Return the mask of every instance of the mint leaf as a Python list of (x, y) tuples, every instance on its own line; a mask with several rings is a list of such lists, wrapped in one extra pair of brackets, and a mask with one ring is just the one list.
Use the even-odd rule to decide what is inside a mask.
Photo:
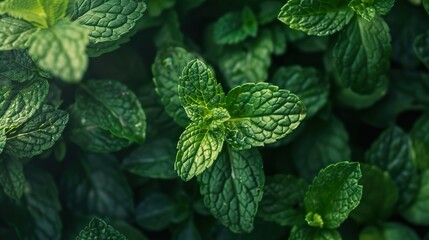
[(23, 82), (35, 79), (39, 74), (39, 69), (35, 65), (32, 60), (30, 56), (24, 51), (13, 50), (11, 51), (0, 51), (0, 79), (6, 79), (19, 82)]
[(283, 67), (279, 68), (274, 74), (272, 79), (272, 83), (278, 86), (283, 89), (287, 89), (295, 94), (304, 102), (307, 109), (307, 119), (313, 116), (326, 104), (329, 92), (329, 82), (318, 73), (315, 68), (303, 67), (299, 66), (295, 65), (296, 66)]
[(365, 158), (367, 162), (376, 165), (381, 169), (388, 172), (395, 182), (398, 188), (400, 195), (399, 193), (398, 207), (402, 209), (406, 208), (413, 200), (418, 189), (418, 182), (416, 169), (413, 163), (414, 155), (410, 137), (398, 127), (391, 127), (383, 132), (373, 143), (370, 148), (366, 153)]
[(414, 125), (410, 133), (411, 138), (413, 146), (414, 154), (415, 154), (414, 163), (418, 169), (423, 171), (429, 169), (429, 114), (425, 114), (417, 120)]
[(155, 140), (149, 141), (145, 144), (136, 149), (124, 159), (123, 164), (126, 170), (132, 173), (142, 177), (146, 177), (158, 179), (173, 179), (177, 177), (177, 175), (174, 169), (174, 161), (176, 154), (176, 144), (171, 138), (167, 138), (157, 137)]
[(294, 226), (291, 231), (291, 233), (288, 239), (289, 240), (342, 240), (341, 236), (337, 230), (333, 229), (320, 229), (312, 228), (304, 226)]
[(204, 203), (214, 216), (224, 225), (234, 232), (239, 233), (252, 231), (254, 218), (257, 212), (258, 204), (262, 197), (265, 178), (262, 168), (262, 159), (258, 151), (254, 149), (239, 151), (226, 147), (212, 167), (207, 170), (197, 178), (200, 185), (200, 191), (204, 199)]
[(137, 206), (136, 213), (136, 220), (138, 225), (145, 229), (153, 231), (157, 231), (161, 230), (165, 228), (169, 225), (173, 218), (177, 207), (175, 202), (171, 198), (166, 195), (158, 193), (154, 193), (144, 198), (142, 202)]
[(422, 63), (428, 68), (429, 68), (429, 32), (426, 32), (426, 33), (419, 35), (414, 41), (413, 45), (413, 49), (415, 53)]
[(33, 81), (22, 84), (12, 85), (11, 87), (5, 86), (0, 86), (0, 126), (6, 129), (6, 134), (20, 126), (30, 118), (31, 118), (40, 107), (44, 101), (48, 93), (49, 87), (47, 80), (38, 79), (38, 80)]
[(225, 136), (225, 131), (222, 126), (214, 128), (207, 122), (192, 122), (185, 130), (180, 137), (177, 147), (178, 151), (176, 156), (176, 160), (174, 166), (177, 173), (184, 181), (188, 181), (193, 177), (200, 174), (205, 170), (210, 167), (217, 158), (219, 153), (222, 149)]
[(218, 84), (213, 74), (207, 65), (201, 61), (196, 59), (188, 63), (186, 67), (183, 70), (182, 74), (179, 78), (179, 97), (184, 108), (194, 105), (199, 105), (205, 107), (209, 109), (220, 106), (224, 101), (224, 93), (222, 88), (220, 84)]
[(332, 116), (326, 120), (324, 120), (317, 118), (309, 122), (306, 125), (304, 130), (296, 140), (292, 143), (291, 156), (300, 175), (303, 178), (310, 181), (318, 174), (321, 169), (328, 166), (328, 165), (346, 160), (351, 160), (351, 148), (349, 144), (349, 135), (343, 123), (337, 118)]
[(390, 222), (382, 224), (378, 226), (370, 226), (363, 229), (360, 234), (359, 237), (360, 240), (400, 240), (404, 239), (415, 240), (420, 240), (419, 236), (410, 228), (402, 224)]
[(17, 19), (10, 17), (2, 16), (0, 19), (0, 50), (4, 50), (23, 49), (27, 48), (30, 44), (28, 42), (30, 38), (37, 30), (30, 23)]
[(91, 214), (115, 218), (129, 218), (134, 212), (133, 198), (131, 190), (117, 160), (110, 155), (102, 155), (88, 154), (84, 156), (79, 157), (68, 166), (62, 176), (61, 183), (61, 187), (65, 201), (65, 205), (67, 209), (76, 213)]
[(343, 87), (349, 87), (355, 92), (363, 94), (368, 94), (372, 93), (378, 84), (381, 76), (385, 74), (390, 64), (390, 57), (392, 49), (389, 28), (385, 21), (380, 17), (376, 17), (370, 22), (360, 17), (355, 17), (342, 33), (340, 33), (338, 41), (335, 46), (333, 52), (337, 75), (340, 82)]
[(316, 35), (320, 36), (329, 35), (341, 30), (344, 26), (348, 24), (354, 15), (352, 10), (347, 5), (347, 1), (337, 0), (289, 0), (282, 8), (278, 16), (278, 19), (292, 28), (303, 31), (310, 35)]
[(120, 233), (111, 226), (102, 220), (98, 218), (95, 218), (90, 221), (89, 225), (84, 228), (79, 234), (76, 238), (76, 240), (127, 240), (125, 236)]
[(80, 81), (87, 67), (88, 59), (85, 50), (88, 43), (87, 30), (83, 27), (76, 23), (71, 22), (67, 20), (61, 20), (51, 27), (41, 29), (31, 36), (30, 43), (29, 53), (40, 68), (49, 72), (67, 82), (76, 82)]
[(298, 127), (301, 121), (305, 118), (306, 110), (303, 104), (297, 96), (286, 90), (280, 89), (276, 86), (266, 83), (251, 83), (242, 85), (231, 90), (226, 97), (226, 105), (231, 117), (225, 124), (227, 134), (226, 139), (234, 148), (241, 149), (247, 149), (253, 146), (262, 146), (265, 144), (272, 143), (279, 139), (284, 137), (289, 134)]
[(266, 221), (273, 221), (283, 226), (293, 226), (303, 222), (305, 215), (303, 203), (307, 187), (307, 183), (303, 180), (299, 179), (289, 175), (276, 175), (272, 177), (267, 177), (264, 189), (264, 194), (259, 206), (258, 215)]
[(81, 121), (88, 121), (95, 124), (100, 128), (108, 131), (114, 136), (139, 143), (143, 143), (145, 139), (146, 125), (146, 117), (141, 105), (136, 96), (129, 88), (120, 82), (109, 80), (91, 80), (85, 84), (81, 85), (76, 94), (76, 106), (80, 115)]
[(368, 21), (372, 21), (376, 14), (384, 15), (388, 13), (393, 6), (395, 2), (395, 0), (374, 0), (370, 1), (362, 0), (353, 0), (349, 3), (349, 7), (350, 7), (362, 17), (366, 19)]
[(363, 187), (363, 194), (359, 206), (350, 214), (352, 218), (361, 223), (368, 223), (386, 219), (392, 214), (398, 199), (399, 193), (395, 183), (391, 178), (387, 172), (384, 172), (376, 166), (367, 164), (361, 164), (362, 177), (359, 182)]
[(316, 227), (333, 229), (339, 227), (344, 220), (346, 220), (350, 212), (358, 206), (362, 195), (362, 186), (358, 184), (358, 182), (362, 175), (360, 169), (359, 163), (342, 162), (333, 164), (321, 170), (320, 172), (308, 189), (304, 201), (305, 208), (307, 212), (306, 219), (308, 225)]
[(405, 211), (402, 215), (410, 222), (420, 225), (429, 225), (429, 170), (422, 173), (420, 188), (414, 201)]
[(156, 90), (159, 95), (167, 113), (170, 116), (181, 126), (188, 126), (189, 120), (181, 104), (178, 94), (178, 82), (183, 70), (191, 60), (195, 59), (195, 55), (188, 52), (185, 49), (177, 47), (170, 47), (158, 52), (152, 67), (153, 80), (156, 86)]
[(72, 16), (72, 20), (77, 22), (90, 30), (89, 37), (91, 43), (97, 43), (116, 40), (131, 30), (139, 19), (143, 16), (143, 13), (146, 9), (146, 5), (143, 1), (137, 0), (75, 0)]
[(23, 166), (19, 159), (15, 159), (10, 157), (2, 157), (0, 160), (0, 184), (7, 196), (13, 199), (18, 200), (20, 199), (24, 192), (25, 184), (25, 179), (23, 170)]
[(251, 37), (255, 37), (257, 33), (258, 29), (258, 25), (256, 17), (253, 12), (249, 7), (245, 7), (241, 12), (231, 12), (224, 15), (214, 24), (214, 39), (217, 44), (235, 44), (240, 42), (251, 36)]
[(3, 150), (6, 143), (6, 140), (5, 129), (1, 129), (0, 132), (0, 154), (1, 154)]
[(429, 14), (429, 1), (427, 0), (422, 0), (422, 3), (427, 13)]
[(161, 15), (164, 11), (174, 6), (176, 2), (176, 0), (149, 0), (147, 1), (148, 9), (148, 15), (152, 17), (157, 17)]

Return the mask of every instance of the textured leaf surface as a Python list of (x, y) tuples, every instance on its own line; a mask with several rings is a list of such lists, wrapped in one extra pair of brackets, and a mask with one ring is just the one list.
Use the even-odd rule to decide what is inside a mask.
[(124, 34), (130, 31), (136, 23), (143, 15), (143, 13), (146, 9), (146, 5), (143, 1), (137, 0), (75, 0), (74, 8), (71, 19), (75, 21), (91, 30), (89, 35), (91, 43), (96, 43), (117, 40)]
[(367, 152), (365, 157), (366, 161), (377, 166), (381, 169), (388, 172), (396, 184), (399, 190), (399, 196), (398, 207), (401, 209), (408, 206), (413, 200), (418, 190), (418, 182), (416, 169), (413, 163), (414, 154), (413, 151), (410, 137), (399, 128), (397, 127), (391, 127), (383, 132), (375, 141)]
[(344, 161), (351, 160), (351, 149), (349, 143), (349, 135), (343, 123), (339, 119), (332, 117), (328, 120), (315, 119), (306, 124), (305, 129), (297, 139), (293, 142), (293, 146), (291, 150), (292, 158), (298, 171), (303, 178), (310, 181), (315, 177), (322, 168), (326, 167), (330, 164)]
[(239, 233), (252, 231), (254, 218), (257, 212), (259, 202), (262, 198), (265, 179), (264, 173), (262, 169), (262, 159), (258, 151), (254, 149), (239, 151), (229, 148), (225, 149), (211, 168), (207, 169), (198, 179), (200, 186), (200, 191), (204, 199), (204, 203), (214, 216), (224, 225), (234, 232)]
[(226, 100), (227, 108), (231, 117), (225, 124), (227, 132), (227, 136), (226, 140), (234, 147), (240, 149), (247, 149), (253, 146), (262, 146), (265, 144), (272, 143), (290, 133), (298, 127), (301, 121), (305, 118), (306, 110), (303, 104), (297, 96), (286, 90), (279, 89), (278, 87), (267, 83), (260, 83), (254, 84), (251, 83), (242, 85), (231, 90), (228, 94)]
[(368, 21), (372, 21), (376, 14), (384, 15), (388, 13), (391, 9), (393, 6), (395, 2), (395, 0), (376, 0), (372, 1), (358, 0), (352, 0), (349, 4), (350, 7), (362, 17), (366, 19)]
[(176, 210), (176, 204), (171, 198), (166, 195), (159, 193), (155, 193), (148, 196), (137, 206), (136, 213), (136, 220), (138, 225), (145, 229), (153, 231), (159, 231), (165, 228), (169, 225), (173, 218)]
[(179, 97), (181, 101), (183, 107), (186, 107), (194, 105), (199, 105), (205, 107), (209, 109), (219, 106), (224, 100), (224, 93), (222, 88), (220, 84), (218, 84), (213, 74), (207, 65), (201, 61), (196, 59), (188, 63), (187, 65), (183, 70), (182, 74), (179, 79)]
[(0, 132), (0, 155), (3, 151), (4, 147), (6, 143), (6, 140), (5, 129), (1, 129)]
[(125, 236), (120, 233), (111, 226), (102, 220), (97, 218), (95, 218), (90, 221), (89, 225), (82, 230), (76, 238), (76, 240), (127, 240)]
[(225, 131), (222, 127), (216, 128), (212, 128), (207, 122), (194, 122), (187, 127), (180, 137), (177, 147), (178, 151), (176, 156), (176, 160), (174, 166), (177, 173), (184, 181), (188, 181), (193, 177), (200, 174), (205, 170), (210, 167), (217, 158), (219, 153), (222, 149), (225, 136)]
[(429, 170), (429, 114), (425, 114), (417, 120), (412, 129), (410, 133), (411, 138), (415, 155), (415, 164), (418, 169), (423, 170)]
[(167, 113), (170, 116), (181, 126), (188, 126), (189, 120), (181, 104), (178, 94), (178, 88), (179, 78), (181, 75), (183, 70), (191, 60), (195, 59), (195, 55), (188, 52), (185, 49), (177, 47), (172, 47), (159, 51), (152, 67), (153, 80), (156, 86), (156, 90), (159, 95)]
[(350, 21), (353, 16), (353, 10), (348, 7), (346, 1), (338, 0), (313, 0), (309, 1), (295, 0), (289, 0), (282, 8), (278, 16), (278, 19), (291, 27), (291, 28), (303, 31), (310, 35), (316, 35), (323, 36), (332, 34), (342, 29)]
[(356, 17), (352, 21), (340, 35), (333, 52), (337, 75), (343, 87), (349, 87), (357, 93), (366, 94), (372, 93), (378, 84), (381, 76), (385, 74), (390, 64), (390, 57), (392, 49), (391, 43), (391, 39), (388, 26), (381, 17), (376, 17), (370, 22), (360, 17)]
[(126, 86), (120, 82), (109, 80), (92, 80), (81, 86), (76, 95), (76, 103), (81, 115), (81, 122), (89, 118), (89, 122), (95, 123), (100, 128), (108, 131), (114, 136), (139, 143), (144, 143), (146, 133), (146, 116), (136, 95)]
[(429, 170), (426, 170), (422, 175), (421, 179), (420, 188), (414, 201), (410, 206), (403, 214), (406, 219), (411, 222), (420, 225), (425, 225), (425, 226), (429, 225)]
[(18, 128), (7, 135), (7, 143), (4, 150), (7, 153), (18, 158), (31, 157), (39, 154), (46, 150), (51, 148), (60, 137), (68, 121), (68, 115), (65, 111), (54, 109), (54, 107), (45, 104), (40, 110), (35, 113), (32, 117)]
[(38, 75), (39, 69), (35, 65), (32, 60), (30, 56), (24, 51), (13, 50), (11, 51), (0, 51), (0, 79), (6, 79), (14, 81), (23, 82), (35, 79)]
[(31, 35), (37, 31), (31, 24), (21, 20), (10, 17), (0, 17), (0, 50), (24, 49), (28, 47), (28, 41)]
[(20, 199), (24, 192), (25, 180), (22, 163), (18, 159), (14, 159), (10, 157), (2, 157), (0, 160), (0, 183), (2, 187), (7, 196), (13, 199), (18, 200)]
[(362, 175), (360, 170), (359, 163), (340, 162), (340, 163), (333, 164), (321, 170), (318, 176), (314, 179), (313, 183), (309, 186), (308, 190), (305, 196), (304, 203), (307, 212), (306, 221), (310, 226), (321, 227), (332, 229), (339, 227), (343, 221), (347, 219), (350, 212), (357, 207), (362, 196), (362, 186), (358, 184), (358, 182)]
[(38, 80), (18, 85), (13, 85), (12, 87), (4, 86), (0, 86), (0, 126), (6, 129), (6, 133), (18, 127), (28, 120), (40, 107), (48, 94), (49, 86), (47, 80)]
[(133, 198), (131, 190), (121, 170), (120, 164), (111, 155), (102, 155), (88, 154), (87, 156), (77, 159), (72, 165), (68, 167), (63, 175), (61, 184), (65, 200), (65, 206), (70, 210), (77, 213), (92, 214), (115, 218), (125, 218), (130, 217), (134, 210)]
[(264, 194), (258, 210), (258, 216), (262, 217), (266, 221), (273, 221), (283, 226), (293, 226), (301, 223), (304, 221), (305, 215), (303, 203), (307, 187), (307, 183), (303, 180), (299, 179), (289, 175), (276, 175), (266, 179), (266, 183), (264, 189)]
[(304, 226), (294, 226), (291, 231), (291, 235), (290, 235), (288, 240), (340, 240), (342, 239), (340, 234), (337, 230), (329, 229), (323, 229), (313, 228)]
[(422, 62), (423, 62), (426, 67), (429, 68), (429, 32), (428, 32), (418, 36), (415, 40), (413, 44), (413, 48), (415, 53), (420, 60)]
[(296, 66), (290, 66), (288, 67), (282, 67), (277, 70), (274, 74), (272, 81), (273, 84), (278, 86), (283, 89), (289, 90), (298, 96), (302, 101), (305, 105), (307, 109), (307, 117), (309, 118), (313, 116), (326, 104), (329, 92), (329, 85), (328, 81), (320, 76), (316, 70), (317, 69), (312, 68)]
[(70, 22), (67, 20), (58, 21), (53, 27), (41, 29), (32, 36), (30, 40), (30, 44), (29, 53), (35, 61), (38, 66), (42, 69), (49, 72), (67, 82), (76, 82), (80, 81), (87, 67), (88, 62), (88, 58), (85, 52), (86, 47), (88, 43), (87, 30), (83, 27), (76, 23)]
[(246, 39), (247, 37), (252, 36), (252, 37), (256, 36), (258, 29), (258, 23), (256, 17), (251, 9), (246, 7), (240, 12), (234, 12), (228, 13), (224, 15), (215, 23), (214, 28), (214, 32), (215, 42), (218, 44), (235, 44), (240, 42)]

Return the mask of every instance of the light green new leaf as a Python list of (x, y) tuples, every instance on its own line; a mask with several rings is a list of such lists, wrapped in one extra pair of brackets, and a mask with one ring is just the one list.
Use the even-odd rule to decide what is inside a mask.
[(304, 201), (305, 208), (307, 212), (306, 219), (308, 225), (316, 227), (334, 229), (339, 227), (343, 221), (347, 219), (350, 212), (358, 206), (362, 195), (362, 186), (358, 184), (358, 182), (362, 175), (361, 174), (359, 163), (341, 162), (340, 163), (332, 164), (321, 170), (319, 174), (308, 188)]
[(412, 240), (419, 240), (420, 238), (413, 229), (405, 225), (397, 223), (391, 222), (387, 222), (377, 226), (369, 226), (365, 228), (361, 231), (359, 236), (359, 240), (405, 240), (403, 239)]
[(402, 215), (410, 222), (420, 225), (429, 226), (429, 170), (426, 170), (422, 175), (421, 179), (420, 188), (414, 201), (410, 206), (410, 207), (405, 210)]
[(141, 0), (76, 0), (74, 6), (72, 16), (72, 20), (77, 22), (90, 30), (89, 37), (91, 43), (97, 43), (116, 40), (131, 30), (139, 19), (143, 16), (143, 13), (146, 9), (146, 4)]
[(352, 21), (345, 30), (340, 33), (338, 41), (335, 46), (333, 53), (337, 76), (340, 82), (343, 87), (349, 87), (355, 92), (363, 94), (368, 94), (373, 93), (382, 75), (386, 74), (390, 64), (390, 57), (392, 49), (389, 28), (385, 21), (380, 17), (376, 17), (370, 23), (357, 15)]
[(278, 86), (283, 89), (287, 89), (295, 94), (304, 102), (307, 109), (307, 119), (313, 116), (326, 104), (329, 92), (329, 82), (324, 78), (313, 68), (304, 68), (300, 66), (290, 66), (288, 67), (282, 67), (277, 70), (274, 74), (272, 79), (272, 83)]
[(388, 172), (397, 185), (400, 195), (399, 193), (398, 207), (401, 209), (406, 208), (413, 200), (418, 190), (418, 181), (416, 168), (413, 163), (414, 161), (414, 154), (410, 137), (401, 129), (397, 127), (391, 127), (383, 132), (374, 142), (366, 153), (365, 157), (366, 161), (377, 166), (381, 169)]
[(253, 146), (264, 146), (265, 144), (272, 143), (279, 139), (284, 137), (297, 128), (306, 115), (306, 110), (304, 105), (298, 97), (286, 90), (280, 89), (276, 86), (266, 83), (251, 83), (242, 85), (231, 90), (226, 97), (227, 108), (231, 117), (225, 124), (227, 135), (226, 139), (234, 148), (241, 149), (247, 149)]
[(10, 157), (2, 157), (0, 160), (0, 184), (7, 196), (13, 199), (18, 200), (20, 199), (24, 192), (25, 184), (25, 179), (23, 170), (23, 166), (19, 159), (15, 159)]
[(95, 218), (90, 221), (89, 225), (84, 228), (79, 234), (76, 238), (76, 240), (127, 240), (125, 236), (119, 232), (102, 220), (98, 218)]
[(26, 52), (17, 50), (10, 51), (0, 51), (0, 79), (6, 79), (19, 82), (23, 82), (35, 79), (38, 75), (40, 70), (37, 68), (31, 58)]
[(184, 108), (194, 105), (199, 105), (205, 107), (209, 109), (223, 105), (225, 98), (223, 90), (220, 84), (218, 84), (211, 70), (206, 64), (199, 60), (195, 59), (188, 63), (186, 67), (183, 70), (182, 74), (179, 78), (179, 87), (178, 85), (179, 97)]
[(364, 0), (352, 0), (349, 4), (350, 7), (361, 16), (364, 18), (368, 21), (372, 21), (376, 14), (383, 15), (387, 14), (391, 9), (393, 6), (395, 2), (395, 0), (374, 0), (370, 1)]
[(429, 114), (425, 114), (417, 120), (412, 129), (410, 133), (411, 138), (415, 155), (414, 162), (417, 168), (423, 171), (429, 169)]
[(420, 35), (414, 40), (413, 47), (415, 53), (420, 60), (422, 62), (423, 62), (426, 67), (429, 68), (429, 32), (427, 32), (425, 33)]
[(224, 15), (214, 24), (214, 39), (217, 44), (235, 44), (240, 42), (244, 40), (248, 37), (255, 37), (257, 33), (258, 29), (258, 23), (256, 17), (253, 12), (249, 7), (245, 7), (241, 12), (231, 12)]
[(136, 142), (141, 144), (144, 142), (146, 133), (146, 116), (136, 95), (126, 86), (120, 82), (109, 80), (91, 80), (85, 84), (82, 84), (76, 95), (76, 101), (78, 113), (80, 113), (81, 121), (88, 121), (95, 124), (100, 128), (108, 131), (114, 136)]
[(29, 45), (28, 41), (31, 35), (38, 31), (30, 23), (17, 19), (10, 17), (2, 16), (0, 19), (0, 50), (4, 50), (23, 49), (27, 48)]
[(204, 204), (219, 221), (233, 232), (237, 233), (250, 232), (253, 228), (253, 223), (258, 207), (259, 202), (263, 195), (263, 190), (265, 179), (264, 173), (262, 169), (263, 165), (261, 156), (257, 150), (253, 149), (242, 151), (238, 151), (231, 148), (225, 148), (212, 167), (207, 170), (197, 178), (200, 185), (200, 191), (203, 196)]
[(67, 112), (60, 110), (48, 105), (43, 105), (30, 119), (14, 130), (7, 134), (7, 142), (4, 151), (12, 156), (19, 158), (30, 157), (37, 155), (52, 147), (61, 135), (68, 121), (68, 116)]
[(155, 83), (157, 92), (160, 96), (163, 104), (168, 115), (174, 119), (178, 124), (184, 127), (188, 125), (189, 120), (181, 104), (178, 94), (178, 82), (183, 70), (189, 62), (196, 58), (195, 54), (188, 53), (185, 49), (177, 47), (172, 47), (159, 51), (152, 66), (153, 82)]
[(76, 82), (80, 81), (87, 67), (88, 62), (88, 58), (85, 52), (86, 47), (88, 43), (88, 30), (76, 23), (71, 22), (67, 20), (58, 21), (53, 27), (41, 29), (31, 36), (30, 43), (29, 53), (40, 68), (49, 72), (67, 82)]
[(341, 30), (344, 26), (348, 24), (354, 15), (353, 10), (347, 6), (347, 1), (339, 0), (289, 0), (282, 8), (278, 16), (278, 19), (291, 27), (291, 28), (303, 31), (310, 35), (316, 35), (320, 36), (329, 35)]
[(221, 152), (225, 136), (225, 131), (223, 127), (219, 127), (213, 128), (209, 123), (203, 122), (192, 122), (185, 130), (180, 137), (177, 147), (178, 150), (174, 167), (178, 174), (184, 181), (188, 181), (193, 177), (200, 174), (212, 165), (214, 161), (218, 158), (218, 154)]
[(40, 108), (48, 93), (49, 87), (48, 82), (44, 78), (25, 83), (13, 85), (12, 87), (4, 86), (0, 86), (0, 127), (5, 128), (6, 130), (6, 134), (18, 127), (28, 120)]
[(291, 231), (291, 233), (288, 239), (289, 240), (340, 240), (342, 239), (340, 234), (337, 230), (333, 229), (323, 229), (313, 228), (306, 226), (294, 226)]
[(264, 195), (260, 203), (258, 212), (258, 216), (262, 218), (266, 221), (273, 221), (283, 226), (293, 226), (302, 223), (305, 217), (305, 213), (303, 203), (307, 187), (307, 183), (303, 180), (294, 177), (289, 175), (276, 175), (266, 179), (266, 183), (264, 189)]

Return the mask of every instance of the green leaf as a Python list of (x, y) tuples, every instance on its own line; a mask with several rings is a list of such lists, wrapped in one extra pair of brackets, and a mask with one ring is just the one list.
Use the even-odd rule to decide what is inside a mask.
[(273, 221), (283, 226), (293, 226), (302, 223), (305, 217), (303, 202), (308, 184), (304, 180), (298, 179), (289, 175), (274, 175), (276, 176), (266, 178), (266, 183), (264, 189), (264, 195), (260, 204), (258, 212), (258, 216), (263, 218), (266, 221)]
[(23, 49), (27, 48), (29, 45), (28, 41), (31, 36), (37, 31), (31, 24), (21, 20), (10, 17), (1, 16), (0, 19), (0, 50), (4, 50)]
[(219, 18), (217, 22), (214, 25), (214, 39), (217, 44), (236, 44), (244, 40), (249, 37), (255, 37), (257, 33), (258, 29), (258, 25), (256, 17), (253, 12), (249, 7), (245, 7), (241, 12), (231, 12), (226, 14)]
[(176, 2), (176, 0), (147, 0), (148, 15), (152, 17), (157, 17), (161, 15), (164, 11), (174, 6)]
[(368, 21), (372, 21), (376, 15), (377, 14), (384, 15), (388, 13), (391, 9), (393, 6), (395, 2), (395, 0), (374, 0), (370, 1), (364, 0), (353, 0), (349, 3), (349, 7), (350, 7), (362, 17), (366, 19)]
[[(163, 15), (163, 24), (155, 36), (153, 40), (157, 48), (160, 49), (167, 47), (174, 46), (180, 46), (184, 45), (184, 36), (180, 28), (180, 20), (178, 15), (175, 10), (170, 10)], [(195, 58), (194, 56), (191, 60)]]
[(317, 35), (319, 36), (330, 35), (340, 30), (349, 23), (354, 14), (353, 10), (348, 7), (346, 1), (338, 0), (289, 0), (282, 8), (278, 16), (278, 19), (292, 28), (303, 31), (310, 35)]
[(316, 227), (334, 229), (339, 227), (343, 221), (347, 219), (350, 212), (358, 206), (362, 195), (362, 186), (358, 184), (358, 182), (362, 175), (360, 169), (359, 163), (341, 162), (340, 163), (332, 164), (320, 171), (320, 172), (308, 189), (304, 201), (305, 208), (307, 212), (306, 219), (308, 225)]
[(146, 116), (136, 95), (125, 85), (119, 82), (110, 80), (89, 80), (86, 84), (82, 84), (76, 95), (76, 106), (80, 115), (81, 121), (88, 121), (95, 124), (100, 128), (109, 131), (113, 136), (142, 144), (145, 140), (146, 130)]
[(138, 206), (136, 210), (136, 220), (138, 225), (145, 229), (153, 231), (159, 231), (165, 228), (169, 225), (173, 218), (176, 211), (176, 203), (166, 195), (159, 193), (155, 193), (146, 197)]
[(95, 218), (90, 221), (89, 225), (82, 230), (76, 238), (76, 240), (127, 240), (125, 236), (120, 233), (111, 226), (102, 220), (98, 218)]
[(179, 85), (178, 89), (179, 93), (179, 97), (184, 108), (194, 105), (199, 105), (205, 107), (209, 109), (220, 106), (224, 101), (224, 93), (222, 88), (220, 84), (218, 84), (211, 70), (206, 64), (199, 60), (195, 59), (188, 63), (186, 67), (183, 70), (182, 74), (179, 78)]
[(416, 233), (410, 228), (402, 224), (389, 222), (378, 226), (371, 226), (364, 228), (361, 232), (359, 236), (359, 240), (401, 240), (405, 239), (410, 240), (418, 240), (420, 239)]
[(97, 43), (116, 40), (131, 30), (139, 19), (143, 16), (143, 13), (146, 9), (146, 4), (140, 0), (76, 0), (74, 4), (74, 9), (72, 15), (72, 20), (77, 22), (90, 30), (89, 37), (91, 43)]
[(132, 152), (126, 157), (123, 162), (123, 166), (130, 172), (137, 175), (142, 177), (146, 177), (158, 179), (173, 179), (177, 177), (177, 175), (174, 169), (174, 162), (176, 154), (176, 144), (173, 139), (167, 138), (157, 137), (155, 140), (149, 141)]
[(313, 68), (296, 66), (283, 67), (279, 68), (274, 74), (272, 79), (272, 83), (278, 86), (283, 89), (287, 89), (295, 94), (304, 102), (307, 109), (307, 119), (313, 116), (326, 104), (329, 93), (329, 83), (326, 79), (321, 77), (317, 71)]
[(413, 49), (415, 53), (420, 60), (422, 62), (423, 62), (426, 67), (429, 68), (429, 32), (427, 32), (425, 33), (420, 35), (414, 40), (413, 45)]
[(60, 110), (48, 105), (44, 105), (27, 121), (17, 128), (10, 132), (7, 136), (7, 143), (4, 150), (7, 153), (18, 158), (31, 157), (39, 154), (46, 150), (51, 148), (60, 137), (68, 121), (68, 116), (67, 112)]
[(335, 46), (333, 53), (337, 76), (343, 87), (349, 87), (355, 92), (363, 94), (369, 94), (373, 92), (378, 84), (381, 76), (385, 74), (390, 64), (390, 57), (392, 49), (391, 42), (391, 38), (389, 32), (389, 27), (381, 17), (376, 17), (370, 22), (360, 17), (355, 17), (345, 30), (340, 33), (338, 41)]
[(202, 238), (197, 228), (192, 220), (190, 220), (192, 219), (188, 220), (176, 231), (173, 237), (173, 240), (202, 240)]
[(110, 155), (101, 155), (89, 154), (74, 160), (71, 165), (66, 168), (61, 180), (61, 187), (67, 209), (76, 213), (83, 213), (122, 219), (129, 217), (133, 214), (134, 209), (132, 192), (117, 160)]
[(398, 205), (399, 209), (404, 209), (412, 202), (418, 190), (418, 181), (416, 169), (413, 163), (414, 159), (414, 154), (410, 137), (399, 128), (397, 127), (391, 127), (383, 132), (374, 142), (366, 153), (365, 158), (367, 162), (376, 165), (381, 169), (388, 172), (397, 185), (400, 194), (399, 195)]
[(6, 139), (5, 130), (4, 128), (0, 130), (0, 155), (3, 151), (4, 147), (6, 143)]
[(181, 126), (186, 126), (189, 124), (189, 120), (181, 104), (178, 93), (178, 85), (179, 77), (182, 73), (183, 70), (191, 60), (195, 59), (195, 55), (188, 52), (185, 49), (177, 47), (171, 47), (163, 50), (159, 51), (152, 66), (153, 80), (156, 86), (156, 90), (159, 95), (167, 113), (170, 116)]
[(337, 230), (333, 229), (320, 229), (312, 228), (304, 226), (294, 226), (291, 231), (291, 235), (289, 236), (288, 240), (342, 240), (341, 236)]
[(399, 196), (399, 193), (395, 183), (391, 178), (387, 172), (384, 172), (374, 165), (361, 164), (362, 177), (359, 182), (363, 187), (363, 194), (359, 206), (350, 214), (352, 218), (361, 223), (369, 223), (387, 219), (392, 214)]
[(41, 106), (47, 96), (49, 88), (48, 82), (42, 78), (37, 80), (21, 84), (17, 84), (10, 87), (6, 86), (0, 86), (0, 126), (6, 129), (6, 134), (22, 125), (25, 122), (32, 117)]
[(242, 85), (231, 90), (226, 97), (227, 108), (231, 117), (225, 124), (227, 134), (226, 139), (234, 148), (241, 149), (247, 149), (253, 146), (262, 146), (269, 143), (272, 143), (279, 139), (284, 137), (297, 128), (306, 115), (306, 110), (303, 104), (297, 96), (286, 90), (280, 89), (276, 86), (266, 83), (251, 83)]
[(277, 19), (277, 16), (279, 12), (279, 10), (282, 6), (282, 3), (277, 1), (265, 1), (259, 3), (259, 11), (257, 15), (259, 24), (264, 25), (272, 22)]
[(20, 199), (24, 192), (25, 184), (25, 180), (22, 163), (17, 159), (9, 157), (0, 158), (0, 183), (3, 189), (7, 196), (13, 199), (18, 200)]
[(418, 169), (423, 171), (429, 169), (429, 114), (425, 114), (417, 120), (414, 125), (410, 133), (411, 138), (413, 146), (415, 156), (414, 160), (416, 161), (414, 163)]
[(233, 232), (238, 233), (248, 232), (252, 231), (254, 218), (257, 212), (259, 202), (263, 195), (263, 190), (265, 179), (264, 173), (262, 169), (263, 165), (261, 156), (257, 150), (253, 149), (242, 151), (238, 151), (231, 148), (225, 148), (212, 167), (207, 170), (197, 178), (200, 185), (200, 191), (203, 196), (204, 204), (219, 221)]
[(292, 159), (301, 177), (310, 181), (317, 175), (322, 168), (326, 167), (330, 164), (341, 162), (345, 160), (351, 160), (351, 149), (349, 143), (349, 135), (343, 123), (335, 117), (331, 117), (327, 120), (315, 119), (307, 124), (306, 127), (299, 137), (294, 141), (291, 149)]
[(41, 29), (31, 36), (30, 43), (29, 53), (37, 64), (41, 69), (49, 72), (67, 82), (76, 82), (80, 81), (87, 67), (88, 62), (88, 58), (85, 52), (86, 47), (88, 43), (88, 30), (78, 24), (67, 20), (60, 20), (53, 27)]
[(0, 79), (6, 79), (19, 82), (23, 82), (35, 79), (39, 75), (39, 71), (33, 62), (30, 56), (24, 51), (13, 50), (11, 51), (0, 51)]
[(191, 180), (189, 179), (200, 174), (210, 167), (217, 158), (219, 153), (222, 149), (223, 144), (225, 137), (225, 131), (222, 126), (214, 128), (206, 122), (194, 122), (187, 127), (180, 137), (177, 147), (178, 150), (174, 167), (180, 177), (185, 181)]
[(421, 179), (420, 188), (414, 201), (410, 206), (410, 207), (405, 210), (402, 215), (410, 222), (420, 225), (429, 225), (429, 170), (426, 170), (422, 175)]
[(429, 14), (429, 1), (427, 0), (422, 0), (423, 5), (427, 13)]

